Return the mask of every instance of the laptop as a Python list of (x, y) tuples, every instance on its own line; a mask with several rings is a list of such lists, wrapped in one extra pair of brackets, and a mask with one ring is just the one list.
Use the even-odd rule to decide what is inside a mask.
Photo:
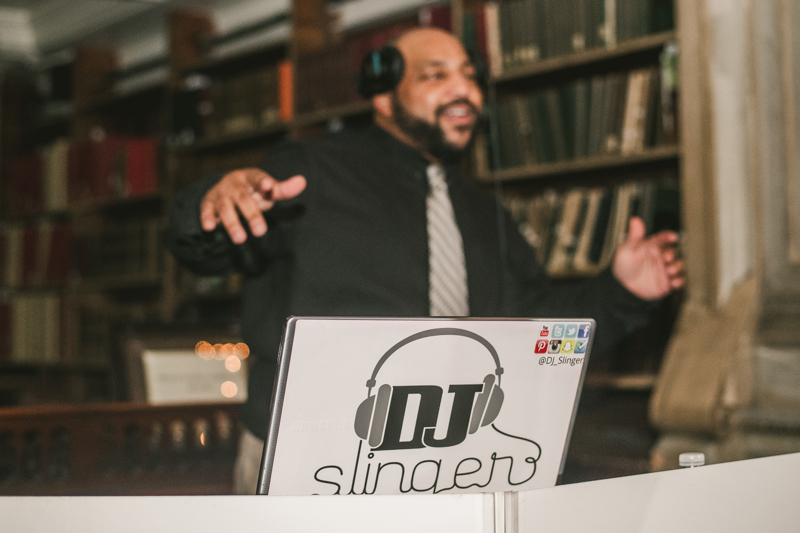
[(592, 319), (315, 318), (294, 316), (287, 321), (282, 342), (267, 435), (256, 494), (281, 495), (448, 494), (531, 490), (555, 485), (563, 466), (596, 326)]

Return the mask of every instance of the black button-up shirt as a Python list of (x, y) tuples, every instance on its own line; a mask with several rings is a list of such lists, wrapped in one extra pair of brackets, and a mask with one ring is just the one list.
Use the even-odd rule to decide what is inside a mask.
[[(394, 138), (376, 125), (360, 132), (331, 135), (325, 138), (286, 143), (271, 151), (261, 167), (279, 181), (301, 173), (308, 181), (307, 189), (295, 199), (277, 204), (267, 215), (268, 233), (260, 238), (249, 237), (244, 245), (234, 245), (221, 226), (211, 233), (202, 231), (198, 206), (205, 193), (221, 176), (202, 179), (177, 195), (173, 202), (167, 239), (169, 248), (181, 263), (200, 274), (221, 274), (237, 270), (245, 272), (242, 335), (252, 352), (247, 400), (242, 417), (247, 428), (262, 439), (266, 432), (275, 365), (283, 327), (288, 316), (380, 316), (421, 317), (429, 314), (428, 247), (426, 220), (426, 198), (428, 187), (425, 170), (429, 163), (418, 151)], [(471, 315), (477, 317), (535, 317), (594, 318), (598, 323), (594, 351), (600, 351), (645, 322), (650, 305), (627, 291), (607, 272), (574, 286), (552, 286), (532, 249), (518, 232), (516, 226), (485, 191), (463, 179), (455, 166), (447, 166), (447, 180), (457, 222), (463, 237)]]

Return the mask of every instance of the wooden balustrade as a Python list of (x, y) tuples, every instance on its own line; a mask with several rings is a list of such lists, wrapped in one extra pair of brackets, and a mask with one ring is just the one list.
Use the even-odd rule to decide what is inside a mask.
[(230, 494), (232, 469), (236, 454), (239, 433), (238, 404), (218, 404), (163, 406), (139, 404), (99, 404), (0, 409), (0, 495), (168, 495)]

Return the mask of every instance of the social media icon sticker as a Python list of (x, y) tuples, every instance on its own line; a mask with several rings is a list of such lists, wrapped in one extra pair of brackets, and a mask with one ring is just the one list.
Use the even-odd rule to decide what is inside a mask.
[(547, 337), (549, 334), (549, 327), (545, 325), (546, 326), (543, 326), (540, 332), (540, 337)]
[(582, 324), (578, 326), (578, 333), (577, 337), (580, 338), (588, 338), (590, 334), (591, 328), (591, 324)]
[(561, 353), (565, 353), (572, 354), (575, 347), (575, 341), (570, 339), (567, 339), (563, 341), (560, 354)]
[(552, 354), (556, 354), (559, 353), (561, 346), (562, 341), (560, 340), (550, 340), (548, 353)]
[(578, 325), (576, 324), (567, 324), (565, 327), (566, 332), (565, 335), (566, 338), (574, 338), (577, 336), (578, 332)]
[(548, 345), (548, 341), (546, 340), (539, 340), (536, 342), (535, 349), (535, 353), (538, 354), (547, 353)]
[(576, 340), (575, 343), (574, 352), (572, 353), (579, 354), (584, 354), (586, 351), (586, 346), (587, 348), (588, 341), (584, 340)]
[(565, 327), (564, 329), (564, 324), (556, 324), (553, 326), (552, 333), (552, 338), (563, 338)]

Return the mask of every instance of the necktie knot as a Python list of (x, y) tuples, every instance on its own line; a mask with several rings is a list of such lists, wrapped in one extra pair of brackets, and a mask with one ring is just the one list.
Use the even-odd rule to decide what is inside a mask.
[(445, 173), (442, 166), (438, 164), (430, 164), (427, 168), (428, 181), (431, 189), (431, 193), (441, 191), (447, 191), (447, 184), (445, 178)]

